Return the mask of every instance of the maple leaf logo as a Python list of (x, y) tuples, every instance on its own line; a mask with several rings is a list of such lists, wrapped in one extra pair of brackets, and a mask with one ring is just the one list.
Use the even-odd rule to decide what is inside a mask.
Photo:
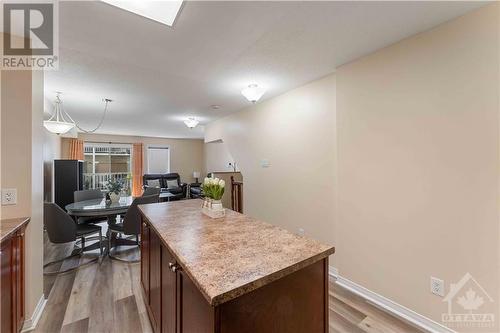
[(484, 302), (483, 297), (478, 296), (474, 290), (470, 289), (465, 293), (465, 296), (460, 296), (457, 301), (458, 304), (462, 306), (465, 310), (470, 310), (468, 311), (472, 312), (472, 310), (477, 310)]

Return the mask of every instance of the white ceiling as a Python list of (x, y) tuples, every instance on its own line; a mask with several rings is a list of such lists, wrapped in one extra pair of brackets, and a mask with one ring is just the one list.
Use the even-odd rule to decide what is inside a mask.
[[(190, 131), (181, 121), (192, 115), (200, 120), (202, 125), (250, 105), (239, 92), (253, 81), (269, 89), (262, 100), (272, 97), (332, 72), (340, 65), (465, 13), (484, 4), (476, 2), (234, 2), (185, 2), (172, 28), (98, 1), (60, 2), (60, 58), (59, 71), (45, 72), (45, 98), (53, 101), (56, 91), (62, 91), (65, 108), (80, 125), (89, 128), (95, 126), (99, 120), (104, 105), (101, 101), (104, 97), (114, 99), (100, 133), (189, 138), (203, 138), (203, 125)], [(213, 103), (222, 106), (219, 110), (212, 110)]]

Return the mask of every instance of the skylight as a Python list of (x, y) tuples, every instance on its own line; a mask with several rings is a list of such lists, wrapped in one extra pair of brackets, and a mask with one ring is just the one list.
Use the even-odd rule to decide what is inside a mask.
[(147, 18), (167, 25), (172, 26), (182, 5), (183, 0), (155, 1), (133, 0), (122, 1), (120, 0), (101, 0), (104, 2)]

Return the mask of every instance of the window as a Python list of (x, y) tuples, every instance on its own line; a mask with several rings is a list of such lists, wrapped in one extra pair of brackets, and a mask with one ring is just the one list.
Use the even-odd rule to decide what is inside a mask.
[(110, 180), (122, 180), (124, 184), (124, 188), (127, 192), (131, 187), (131, 153), (132, 149), (131, 145), (125, 144), (88, 143), (84, 143), (84, 156), (85, 160), (84, 167), (84, 189), (105, 189), (106, 183)]
[(147, 151), (148, 174), (162, 174), (170, 172), (170, 152), (169, 147), (163, 146), (148, 146)]

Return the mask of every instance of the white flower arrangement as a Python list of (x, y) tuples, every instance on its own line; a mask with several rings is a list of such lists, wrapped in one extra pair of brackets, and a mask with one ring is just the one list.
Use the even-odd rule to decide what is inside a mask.
[(222, 197), (224, 193), (225, 187), (225, 181), (221, 179), (217, 178), (210, 178), (206, 177), (202, 185), (202, 189), (205, 196), (211, 199), (216, 200), (221, 200)]

